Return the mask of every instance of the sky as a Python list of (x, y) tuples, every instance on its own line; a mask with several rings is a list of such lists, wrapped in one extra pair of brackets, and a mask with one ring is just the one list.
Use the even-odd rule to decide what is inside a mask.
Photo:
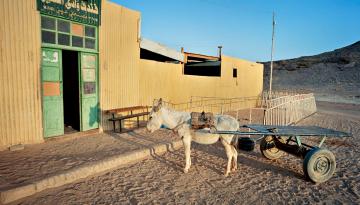
[(276, 14), (274, 60), (286, 59), (317, 54), (349, 45), (360, 40), (360, 0), (250, 0), (246, 1), (238, 0), (111, 0), (121, 5), (141, 12), (141, 21), (142, 25), (141, 32), (142, 37), (155, 41), (177, 50), (184, 46), (185, 51), (217, 56), (217, 46), (223, 45), (223, 54), (248, 60), (260, 62), (269, 61), (271, 52), (272, 18), (273, 10)]

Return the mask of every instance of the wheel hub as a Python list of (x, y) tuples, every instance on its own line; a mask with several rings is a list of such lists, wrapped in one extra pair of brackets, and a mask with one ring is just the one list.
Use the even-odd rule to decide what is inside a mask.
[(314, 171), (319, 174), (324, 175), (328, 173), (330, 169), (330, 160), (327, 158), (323, 156), (321, 157), (319, 157), (315, 162)]

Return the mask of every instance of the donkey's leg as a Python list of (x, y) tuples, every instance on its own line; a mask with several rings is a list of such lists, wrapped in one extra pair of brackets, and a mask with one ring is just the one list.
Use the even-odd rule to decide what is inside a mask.
[(237, 160), (238, 154), (236, 148), (232, 145), (231, 144), (231, 149), (233, 150), (232, 165), (231, 171), (233, 171), (237, 170)]
[(191, 156), (190, 158), (191, 150), (191, 136), (183, 136), (182, 140), (183, 142), (185, 154), (185, 164), (184, 173), (187, 173), (191, 165)]
[(233, 151), (231, 147), (232, 147), (225, 139), (221, 138), (221, 141), (225, 149), (228, 160), (227, 165), (227, 167), (224, 174), (226, 176), (228, 176), (230, 172), (232, 161), (233, 155)]

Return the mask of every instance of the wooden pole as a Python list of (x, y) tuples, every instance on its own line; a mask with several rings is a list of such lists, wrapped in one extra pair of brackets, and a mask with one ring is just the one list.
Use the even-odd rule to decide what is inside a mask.
[(274, 45), (275, 29), (275, 12), (273, 12), (273, 16), (272, 29), (272, 38), (271, 55), (270, 70), (270, 74), (269, 91), (269, 97), (271, 100), (272, 88), (272, 83), (273, 67), (273, 61)]

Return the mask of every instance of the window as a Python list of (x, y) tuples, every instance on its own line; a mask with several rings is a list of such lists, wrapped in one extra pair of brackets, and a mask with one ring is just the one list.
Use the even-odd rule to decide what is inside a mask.
[(70, 46), (70, 36), (68, 35), (59, 33), (58, 36), (58, 43), (59, 45), (63, 45)]
[(196, 62), (186, 63), (184, 66), (184, 75), (195, 75), (200, 76), (217, 77), (221, 77), (221, 62), (219, 61), (209, 61), (207, 62)]
[(55, 32), (43, 31), (42, 32), (42, 42), (44, 43), (48, 43), (55, 44), (56, 42)]
[(95, 43), (95, 39), (91, 39), (87, 38), (85, 40), (85, 47), (91, 49), (95, 49), (96, 44)]
[(81, 37), (76, 36), (72, 36), (72, 46), (79, 47), (83, 47), (83, 38)]
[(58, 23), (57, 27), (59, 32), (70, 33), (70, 22), (65, 21), (61, 20), (58, 20), (57, 23)]
[(64, 46), (83, 48), (94, 50), (98, 49), (97, 48), (98, 37), (97, 36), (97, 28), (94, 26), (83, 25), (78, 23), (73, 23), (69, 21), (46, 16), (41, 16), (41, 37), (42, 43), (47, 44), (52, 44)]
[(41, 28), (45, 29), (54, 30), (55, 30), (55, 19), (43, 16), (41, 18)]
[(237, 78), (237, 68), (233, 68), (233, 78)]
[(84, 89), (84, 94), (92, 94), (96, 93), (96, 82), (85, 82), (83, 83)]
[(95, 37), (95, 28), (93, 27), (86, 26), (85, 29), (85, 36), (90, 37), (96, 38)]

